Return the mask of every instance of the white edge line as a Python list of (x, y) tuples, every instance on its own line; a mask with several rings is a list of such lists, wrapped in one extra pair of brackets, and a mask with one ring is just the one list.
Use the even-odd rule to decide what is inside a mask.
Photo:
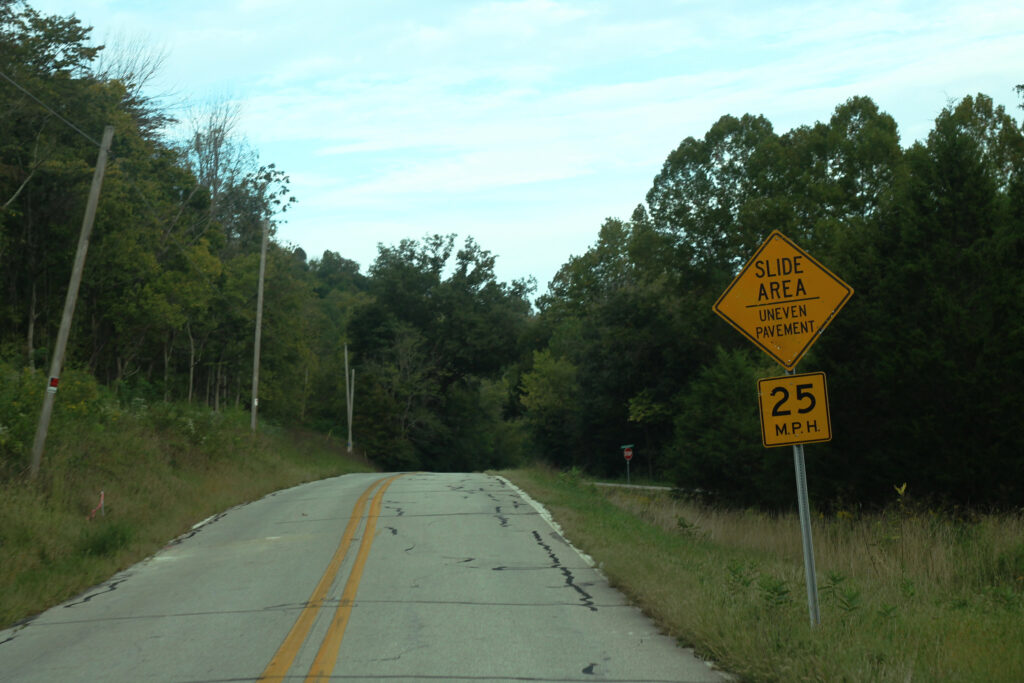
[[(600, 567), (595, 565), (593, 558), (576, 548), (565, 535), (561, 527), (553, 518), (548, 510), (540, 503), (536, 501), (525, 492), (503, 476), (493, 475), (519, 494), (559, 535), (585, 562), (607, 581), (607, 576), (602, 572)], [(701, 658), (694, 654), (692, 647), (681, 648), (686, 650), (705, 664), (711, 670), (722, 677), (725, 682), (738, 681), (738, 678), (729, 672), (719, 668), (713, 660)], [(628, 604), (639, 610), (631, 599), (626, 598)], [(621, 593), (621, 590), (612, 588), (615, 590)], [(651, 618), (645, 614), (644, 618)]]
[(587, 565), (601, 573), (592, 557), (581, 551), (573, 545), (571, 541), (567, 538), (559, 524), (555, 521), (549, 511), (540, 503), (532, 498), (524, 491), (503, 476), (497, 475), (493, 475), (498, 479), (502, 481), (519, 495), (543, 518), (562, 539), (570, 547), (574, 550)]
[(190, 529), (195, 530), (203, 526), (208, 523), (215, 518), (218, 514), (214, 514), (203, 520), (195, 524)]

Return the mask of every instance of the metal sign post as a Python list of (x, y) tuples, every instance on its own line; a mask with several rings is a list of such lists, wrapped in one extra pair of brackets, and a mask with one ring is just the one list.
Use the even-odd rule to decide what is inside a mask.
[(792, 445), (793, 450), (810, 620), (812, 627), (820, 626), (820, 617), (803, 444), (830, 440), (831, 428), (824, 373), (794, 375), (796, 365), (853, 294), (852, 288), (777, 230), (771, 233), (712, 307), (715, 312), (786, 369), (788, 377), (762, 379), (758, 383), (762, 438), (765, 447)]
[(631, 484), (630, 469), (630, 462), (633, 456), (634, 444), (629, 444), (620, 447), (623, 452), (624, 458), (626, 462), (627, 476), (627, 484)]
[(818, 591), (813, 547), (804, 451), (802, 444), (794, 444), (793, 451), (798, 499), (798, 507), (801, 527), (809, 614), (812, 627), (820, 626), (820, 615), (818, 597)]
[(763, 445), (767, 447), (792, 445), (795, 469), (799, 516), (801, 528), (809, 611), (812, 626), (820, 625), (820, 617), (813, 546), (804, 450), (804, 444), (828, 441), (831, 437), (831, 427), (824, 373), (795, 374), (789, 369), (786, 376), (759, 380), (758, 385)]

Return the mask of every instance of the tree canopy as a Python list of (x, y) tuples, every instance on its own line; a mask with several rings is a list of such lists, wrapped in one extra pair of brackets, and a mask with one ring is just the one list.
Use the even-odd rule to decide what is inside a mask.
[[(357, 372), (355, 440), (365, 454), (387, 468), (457, 470), (507, 466), (531, 457), (604, 475), (622, 471), (620, 445), (634, 442), (639, 470), (730, 504), (787, 507), (793, 504), (787, 450), (760, 446), (756, 379), (781, 374), (780, 368), (711, 312), (712, 304), (767, 235), (778, 229), (851, 284), (857, 293), (802, 361), (800, 368), (828, 373), (834, 440), (807, 449), (811, 494), (824, 501), (882, 505), (904, 481), (914, 495), (951, 504), (1019, 506), (1024, 485), (1024, 441), (1018, 418), (1024, 382), (1024, 133), (1013, 115), (981, 93), (949, 104), (922, 141), (902, 142), (895, 121), (866, 96), (838, 104), (830, 119), (779, 133), (763, 115), (722, 116), (701, 138), (687, 137), (671, 152), (630, 218), (607, 218), (587, 252), (569, 259), (532, 307), (532, 282), (501, 283), (495, 276), (496, 256), (471, 237), (435, 234), (382, 246), (367, 269), (333, 250), (314, 258), (275, 239), (275, 226), (294, 200), (285, 171), (265, 162), (236, 135), (237, 108), (218, 102), (192, 112), (183, 140), (167, 137), (169, 115), (142, 87), (155, 64), (139, 54), (107, 59), (77, 18), (45, 16), (19, 0), (0, 0), (0, 361), (8, 384), (45, 366), (56, 332), (97, 149), (93, 135), (111, 122), (116, 132), (68, 351), (68, 365), (92, 375), (123, 401), (189, 401), (217, 410), (248, 405), (261, 226), (270, 221), (260, 405), (266, 417), (339, 433), (345, 428), (345, 347)], [(18, 400), (0, 404), (0, 456), (6, 473), (24, 467), (33, 413)]]
[[(866, 97), (853, 98), (839, 105), (830, 120), (780, 134), (761, 116), (723, 116), (702, 139), (688, 138), (669, 154), (643, 205), (626, 221), (609, 219), (591, 250), (565, 264), (542, 301), (539, 324), (548, 334), (523, 380), (526, 418), (553, 461), (610, 474), (621, 468), (618, 444), (636, 442), (639, 462), (644, 457), (683, 488), (742, 505), (789, 506), (792, 500), (787, 450), (761, 447), (756, 402), (756, 379), (781, 374), (781, 369), (710, 312), (712, 304), (771, 231), (778, 228), (851, 284), (857, 293), (806, 357), (801, 369), (824, 370), (829, 376), (834, 441), (807, 449), (813, 492), (824, 500), (881, 503), (891, 498), (891, 486), (905, 482), (922, 497), (961, 504), (1018, 504), (1024, 471), (1024, 440), (1014, 418), (1024, 376), (1020, 334), (1024, 285), (1024, 193), (1024, 136), (1019, 122), (985, 95), (963, 98), (942, 111), (927, 139), (902, 148), (895, 122)], [(551, 396), (577, 397), (562, 404)]]

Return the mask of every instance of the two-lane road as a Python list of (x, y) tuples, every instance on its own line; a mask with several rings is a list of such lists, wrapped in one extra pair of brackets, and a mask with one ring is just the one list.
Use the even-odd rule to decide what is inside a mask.
[(476, 474), (417, 474), (397, 475), (359, 474), (303, 485), (230, 510), (113, 579), (15, 629), (0, 632), (0, 681), (255, 681), (259, 680), (476, 681), (722, 681), (726, 679), (664, 636), (582, 559), (519, 492), (499, 478)]

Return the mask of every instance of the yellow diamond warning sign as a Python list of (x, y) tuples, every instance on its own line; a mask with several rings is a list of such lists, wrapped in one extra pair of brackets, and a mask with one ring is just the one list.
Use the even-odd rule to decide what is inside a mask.
[(759, 405), (763, 445), (769, 447), (827, 441), (831, 439), (831, 426), (825, 377), (824, 373), (817, 372), (758, 380)]
[(773, 231), (713, 306), (713, 310), (787, 369), (793, 369), (853, 293), (853, 289), (777, 230)]

